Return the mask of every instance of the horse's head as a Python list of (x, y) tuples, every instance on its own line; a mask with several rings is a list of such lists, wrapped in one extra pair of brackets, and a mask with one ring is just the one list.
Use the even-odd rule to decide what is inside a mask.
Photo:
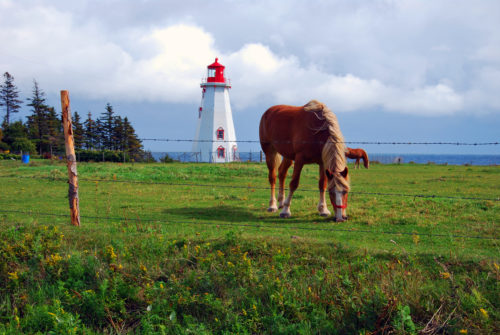
[(331, 202), (335, 210), (335, 221), (340, 222), (347, 220), (346, 210), (347, 206), (347, 201), (349, 189), (350, 189), (349, 182), (348, 167), (347, 169), (347, 165), (343, 171), (332, 171), (328, 169), (325, 172), (328, 179), (328, 190)]

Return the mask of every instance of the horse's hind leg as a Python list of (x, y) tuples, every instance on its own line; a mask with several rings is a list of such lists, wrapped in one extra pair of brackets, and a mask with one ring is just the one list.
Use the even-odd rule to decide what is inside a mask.
[(285, 192), (284, 188), (285, 186), (285, 181), (287, 174), (288, 170), (292, 164), (293, 162), (292, 160), (285, 158), (283, 158), (281, 163), (278, 169), (279, 189), (278, 194), (278, 208), (283, 208), (284, 204), (285, 196)]
[(266, 162), (269, 172), (268, 177), (271, 188), (271, 195), (269, 203), (268, 212), (276, 212), (278, 209), (275, 195), (276, 175), (276, 171), (278, 167), (279, 161), (279, 155), (275, 152), (273, 153), (266, 153)]
[(319, 200), (318, 209), (320, 216), (326, 217), (330, 215), (331, 215), (331, 213), (328, 209), (327, 207), (327, 203), (325, 198), (325, 194), (327, 186), (327, 179), (325, 173), (324, 168), (322, 164), (320, 164), (319, 167), (319, 189), (320, 195)]
[(356, 158), (355, 165), (354, 169), (359, 169), (360, 162), (360, 158)]

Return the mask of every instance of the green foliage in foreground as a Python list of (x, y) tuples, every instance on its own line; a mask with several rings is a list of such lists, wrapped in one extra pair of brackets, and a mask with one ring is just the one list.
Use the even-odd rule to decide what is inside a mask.
[(470, 331), (493, 332), (498, 325), (498, 283), (500, 272), (495, 262), (476, 263), (416, 257), (402, 253), (390, 255), (371, 254), (336, 243), (316, 245), (298, 240), (286, 243), (270, 240), (247, 240), (232, 231), (215, 240), (186, 239), (170, 240), (162, 233), (144, 234), (129, 241), (115, 239), (110, 245), (96, 245), (91, 249), (69, 249), (73, 239), (62, 234), (56, 226), (24, 226), (2, 227), (0, 247), (1, 263), (0, 273), (2, 306), (0, 333), (31, 333), (78, 334), (107, 331), (118, 333), (132, 331), (139, 334), (168, 333), (182, 334), (195, 333), (314, 333), (343, 334), (384, 329), (403, 334), (422, 329), (434, 314), (434, 323), (427, 327), (438, 329), (442, 324), (447, 332)]
[[(79, 164), (82, 228), (68, 226), (65, 175), (65, 165), (55, 162), (35, 161), (26, 166), (11, 160), (0, 162), (0, 334), (101, 334), (190, 334), (270, 333), (275, 334), (356, 334), (383, 333), (410, 334), (422, 331), (443, 333), (494, 334), (500, 331), (500, 273), (498, 240), (465, 238), (459, 236), (499, 237), (499, 203), (491, 200), (476, 201), (387, 197), (362, 193), (373, 192), (446, 195), (492, 198), (498, 197), (500, 189), (499, 169), (495, 167), (404, 166), (375, 166), (368, 170), (353, 171), (353, 193), (349, 207), (350, 220), (341, 224), (317, 217), (315, 210), (318, 195), (304, 190), (317, 188), (316, 167), (307, 167), (292, 206), (293, 219), (279, 220), (276, 213), (265, 213), (268, 197), (265, 167), (259, 164), (85, 164)], [(213, 187), (189, 187), (190, 182)], [(28, 216), (21, 211), (34, 211)]]

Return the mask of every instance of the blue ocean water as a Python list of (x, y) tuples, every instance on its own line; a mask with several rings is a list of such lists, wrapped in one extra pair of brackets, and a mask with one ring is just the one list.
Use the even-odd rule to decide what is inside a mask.
[[(370, 161), (376, 161), (382, 164), (405, 163), (427, 164), (432, 163), (437, 164), (460, 165), (500, 165), (500, 155), (461, 155), (445, 154), (441, 155), (435, 154), (370, 154)], [(198, 156), (190, 152), (152, 152), (153, 157), (158, 161), (167, 154), (174, 159), (183, 162), (197, 162)], [(259, 151), (253, 152), (239, 152), (240, 161), (245, 161), (260, 162), (261, 160), (265, 161), (265, 156)], [(350, 160), (349, 161), (354, 162), (354, 160)]]

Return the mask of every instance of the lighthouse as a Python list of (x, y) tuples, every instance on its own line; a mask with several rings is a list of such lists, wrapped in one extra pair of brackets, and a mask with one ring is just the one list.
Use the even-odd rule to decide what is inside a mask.
[(194, 154), (198, 154), (200, 161), (217, 163), (228, 162), (238, 160), (236, 136), (235, 132), (230, 103), (229, 92), (230, 85), (229, 80), (225, 78), (224, 73), (225, 67), (218, 62), (218, 58), (216, 58), (214, 63), (208, 66), (207, 78), (201, 82), (202, 94), (201, 102), (198, 113), (197, 127), (192, 149)]

